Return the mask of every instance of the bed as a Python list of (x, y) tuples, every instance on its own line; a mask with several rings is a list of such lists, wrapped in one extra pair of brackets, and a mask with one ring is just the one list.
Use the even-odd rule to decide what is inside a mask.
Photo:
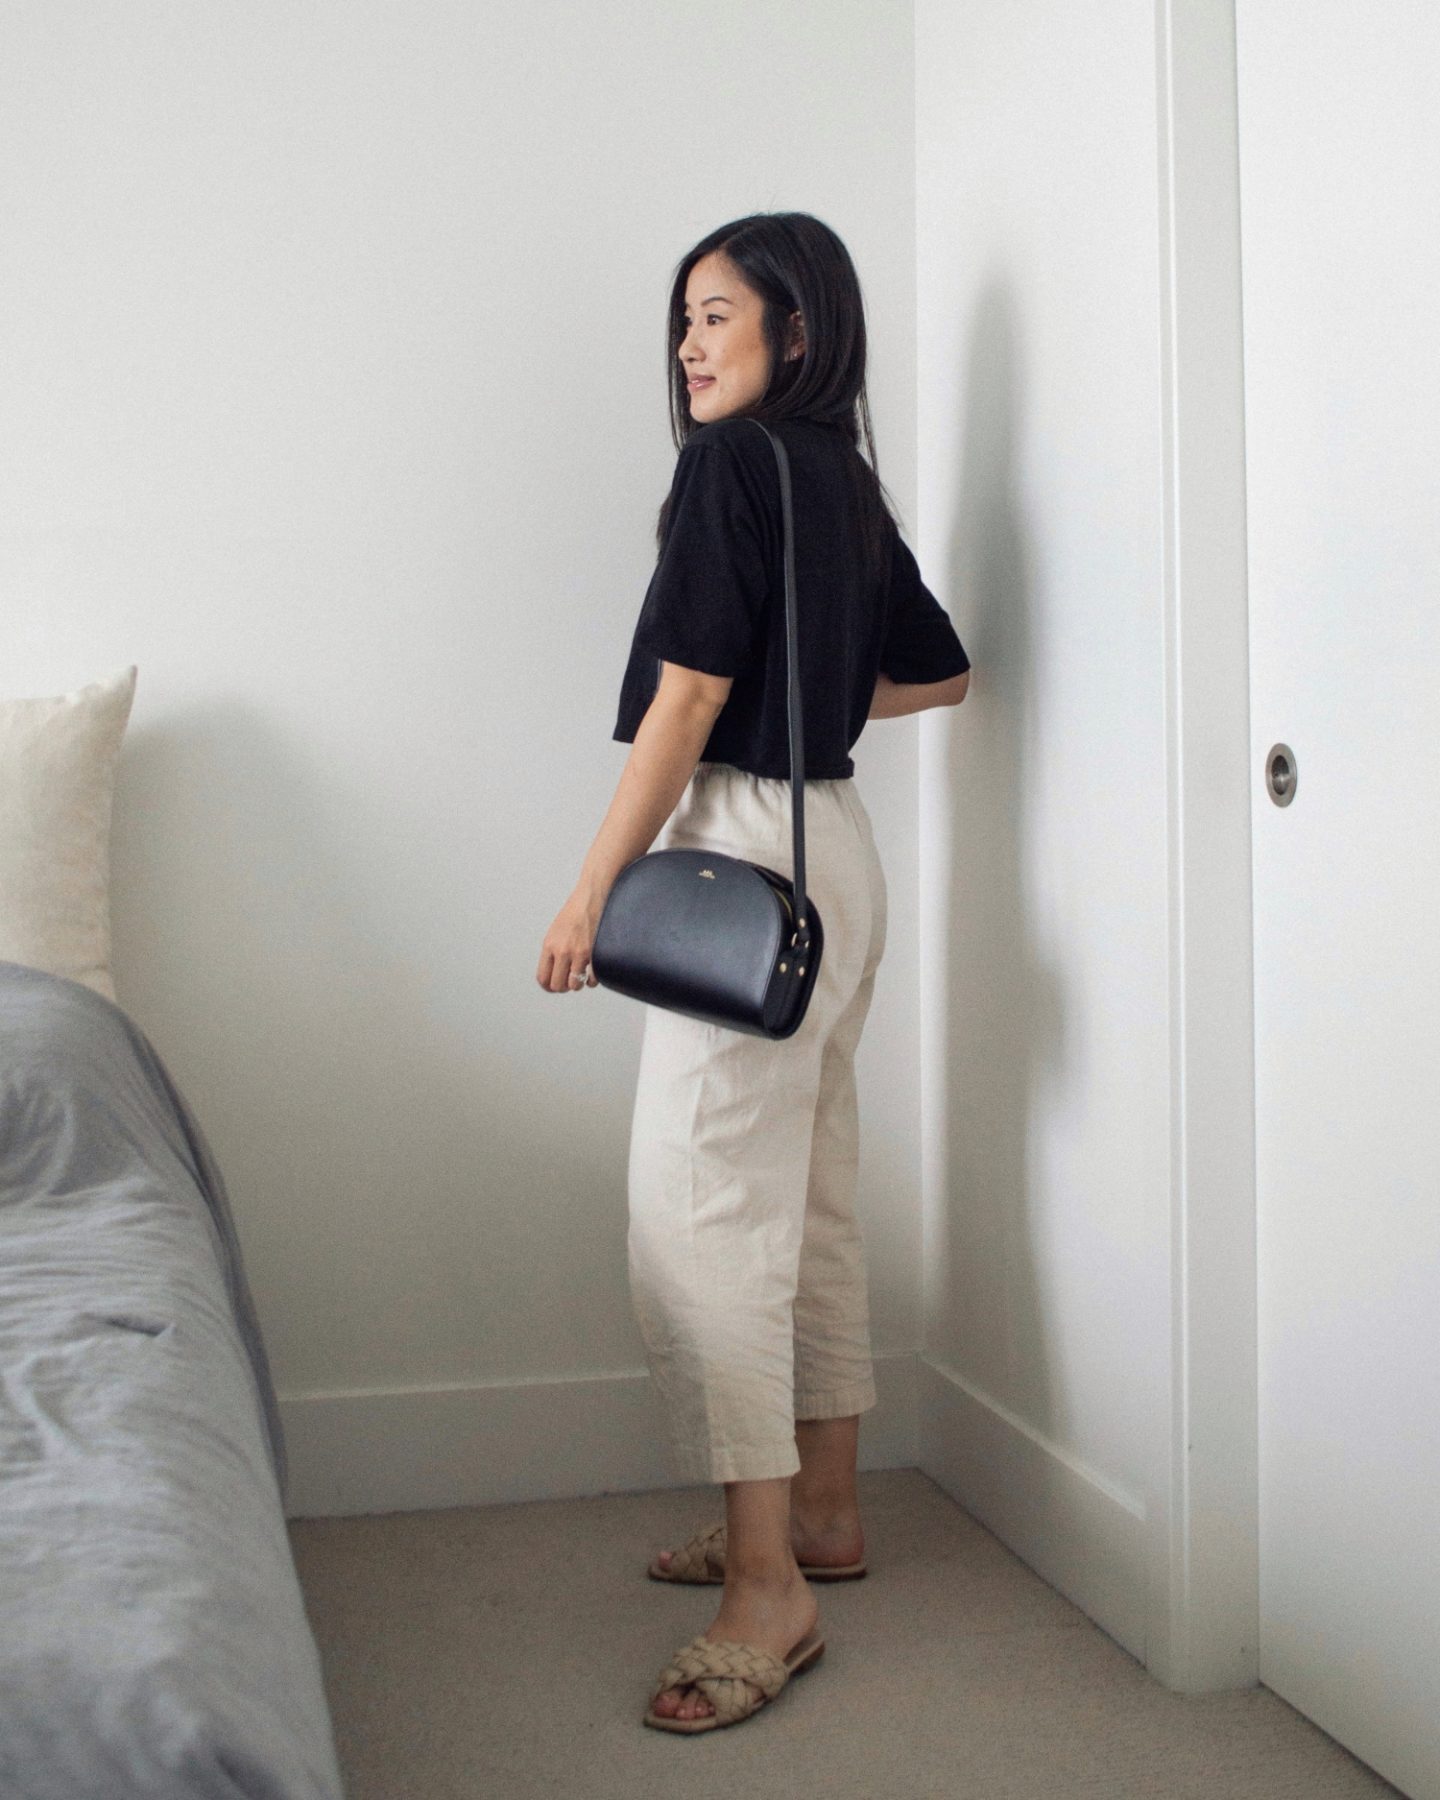
[(148, 1039), (122, 1008), (89, 986), (26, 964), (0, 959), (0, 1796), (14, 1800), (329, 1800), (343, 1796), (317, 1648), (305, 1611), (285, 1524), (286, 1453), (274, 1390), (221, 1174), (195, 1118)]

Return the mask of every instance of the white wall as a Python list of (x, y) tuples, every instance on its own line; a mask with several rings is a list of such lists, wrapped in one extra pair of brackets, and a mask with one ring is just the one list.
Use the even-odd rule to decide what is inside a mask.
[[(383, 1509), (653, 1486), (671, 1479), (626, 1288), (624, 1183), (640, 1009), (602, 991), (554, 997), (534, 983), (542, 934), (568, 892), (627, 755), (608, 733), (673, 457), (665, 415), (662, 308), (673, 263), (702, 232), (749, 209), (805, 208), (835, 224), (855, 253), (868, 299), (880, 469), (976, 666), (962, 709), (869, 727), (856, 758), (891, 883), (888, 955), (861, 1052), (862, 1192), (882, 1404), (863, 1421), (863, 1461), (921, 1464), (1157, 1672), (1208, 1601), (1209, 1669), (1244, 1668), (1232, 1629), (1254, 1572), (1235, 1551), (1254, 1454), (1239, 1336), (1203, 1298), (1248, 1271), (1237, 960), (1244, 857), (1210, 857), (1242, 794), (1243, 688), (1222, 685), (1244, 657), (1235, 407), (1218, 324), (1233, 272), (1210, 245), (1181, 305), (1179, 217), (1225, 238), (1224, 8), (1205, 0), (1011, 9), (998, 2), (814, 10), (420, 6), (58, 8), (30, 0), (0, 24), (0, 196), (7, 208), (0, 444), (0, 679), (7, 694), (57, 693), (135, 661), (141, 671), (113, 824), (118, 991), (193, 1101), (227, 1175), (292, 1443), (292, 1512)], [(1201, 49), (1172, 59), (1172, 13)], [(1225, 1030), (1203, 1015), (1224, 988)]]
[(923, 1464), (1138, 1654), (1144, 1654), (1147, 1510), (1165, 1477), (1170, 1214), (1166, 680), (1154, 8), (1138, 0), (1016, 9), (997, 0), (918, 0), (916, 38), (920, 561), (934, 573), (977, 668), (964, 708), (924, 722), (921, 809), (926, 1107)]
[(1249, 720), (1238, 151), (1234, 17), (1228, 0), (1162, 0), (1014, 9), (980, 0), (959, 9), (919, 0), (916, 31), (920, 552), (972, 649), (978, 671), (962, 714), (924, 721), (920, 800), (924, 1109), (924, 1323), (916, 1386), (921, 1465), (1168, 1685), (1196, 1693), (1256, 1681), (1257, 1567), (1254, 1130)]
[[(803, 208), (833, 223), (855, 254), (868, 300), (880, 472), (914, 519), (914, 49), (910, 8), (777, 6), (366, 4), (91, 7), (26, 0), (0, 27), (6, 401), (0, 412), (0, 680), (9, 695), (61, 692), (134, 661), (140, 676), (113, 820), (117, 989), (193, 1102), (226, 1174), (288, 1424), (296, 1511), (454, 1503), (666, 1480), (626, 1286), (624, 1177), (641, 1011), (611, 994), (544, 995), (534, 981), (542, 935), (571, 886), (627, 755), (608, 733), (673, 457), (665, 415), (662, 314), (673, 262), (706, 229), (748, 210)], [(923, 258), (927, 569), (963, 597), (958, 619), (984, 673), (963, 713), (978, 732), (955, 795), (987, 885), (956, 871), (976, 910), (959, 958), (1000, 932), (993, 988), (955, 973), (958, 1180), (980, 1203), (949, 1278), (969, 1295), (1026, 1166), (1035, 1185), (1005, 1311), (929, 1327), (933, 1346), (1135, 1481), (1101, 1383), (1129, 1392), (1123, 1335), (1084, 1313), (1080, 1277), (1149, 1306), (1138, 1191), (1157, 1144), (1128, 1128), (1149, 1107), (1150, 908), (1159, 856), (1147, 827), (1154, 708), (1130, 704), (1155, 654), (1140, 589), (1152, 554), (1142, 396), (1148, 376), (1115, 293), (1144, 255), (1122, 177), (1095, 210), (1073, 161), (1074, 225), (1025, 198), (1007, 244), (978, 239), (982, 183), (956, 179), (956, 230)], [(863, 1201), (885, 1404), (866, 1420), (868, 1460), (913, 1461), (907, 1356), (919, 1339), (918, 983), (913, 896), (916, 721), (871, 725), (856, 755), (892, 887), (890, 948), (862, 1051)], [(1142, 102), (1125, 97), (1135, 49), (1121, 50), (1093, 129), (1140, 131)], [(1142, 916), (1137, 962), (1116, 964), (1108, 909), (1127, 896)], [(1024, 1160), (1011, 1124), (975, 1129), (998, 1105), (1034, 1122), (1037, 1100), (1055, 1106)], [(962, 453), (998, 429), (1014, 437), (1015, 466), (983, 474)], [(1030, 800), (1028, 832), (983, 843), (978, 820)], [(1133, 1057), (1140, 1095), (1097, 1109), (1107, 1069)], [(956, 144), (980, 147), (998, 120), (978, 95)], [(1046, 1065), (1020, 1060), (1022, 991)], [(1038, 498), (1062, 504), (1037, 542), (1023, 514)], [(943, 267), (964, 310), (936, 329)], [(967, 570), (979, 524), (1003, 560)], [(1097, 285), (1082, 317), (1075, 254)], [(1023, 900), (1024, 935), (1004, 936), (1009, 906)], [(972, 260), (989, 300), (968, 300)]]

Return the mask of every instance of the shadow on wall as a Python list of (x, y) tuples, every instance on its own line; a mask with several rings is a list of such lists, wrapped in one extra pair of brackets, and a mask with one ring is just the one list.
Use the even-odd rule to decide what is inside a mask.
[(969, 341), (954, 348), (966, 405), (956, 466), (965, 476), (949, 522), (946, 591), (968, 597), (970, 626), (960, 630), (976, 668), (945, 779), (954, 844), (944, 876), (944, 917), (953, 922), (942, 1025), (947, 1179), (941, 1215), (933, 1224), (927, 1292), (944, 1297), (941, 1319), (932, 1300), (926, 1323), (926, 1352), (1049, 1437), (1065, 1437), (1046, 1338), (1046, 1311), (1038, 1285), (1026, 1201), (1045, 1186), (1028, 1168), (1029, 1142), (1045, 1082), (1063, 1066), (1065, 1021), (1060, 978), (1030, 935), (1026, 824), (1032, 793), (1027, 705), (1036, 690), (1031, 654), (1034, 583), (1014, 466), (1017, 421), (1023, 402), (1015, 306), (1008, 285), (991, 280), (980, 296)]
[[(612, 1303), (625, 1284), (625, 1159), (630, 1115), (614, 1116), (613, 1092), (634, 1085), (616, 1042), (617, 1023), (569, 997), (567, 1054), (607, 1079), (567, 1083), (545, 1032), (511, 1032), (502, 1011), (525, 986), (537, 1005), (552, 1004), (533, 983), (541, 911), (492, 860), (477, 886), (474, 843), (484, 818), (465, 836), (430, 809), (387, 819), (358, 776), (317, 764), (313, 739), (289, 741), (274, 716), (232, 700), (174, 713), (127, 739), (114, 818), (115, 969), (121, 1003), (151, 1037), (198, 1114), (231, 1188), (253, 1286), (270, 1300), (266, 1342), (284, 1392), (567, 1374), (580, 1367), (641, 1368), (644, 1354), (627, 1308)], [(448, 834), (449, 852), (413, 841), (420, 830)]]

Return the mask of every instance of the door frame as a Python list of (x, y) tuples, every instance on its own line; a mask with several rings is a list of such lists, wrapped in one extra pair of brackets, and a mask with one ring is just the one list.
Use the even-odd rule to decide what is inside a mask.
[(1153, 1460), (1157, 1484), (1150, 1507), (1146, 1666), (1169, 1687), (1192, 1693), (1256, 1685), (1259, 1647), (1259, 1548), (1255, 1097), (1250, 700), (1235, 0), (1155, 0), (1169, 944), (1171, 1320), (1168, 1396)]

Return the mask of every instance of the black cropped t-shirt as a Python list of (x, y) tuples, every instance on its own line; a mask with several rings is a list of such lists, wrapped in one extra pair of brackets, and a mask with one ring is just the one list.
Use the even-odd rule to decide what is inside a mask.
[[(734, 680), (701, 755), (767, 777), (790, 778), (782, 516), (777, 462), (772, 444), (753, 421), (734, 416), (698, 427), (684, 443), (676, 462), (666, 538), (641, 608), (621, 686), (614, 740), (631, 742), (658, 686), (661, 660)], [(838, 431), (815, 421), (792, 419), (766, 425), (781, 438), (789, 459), (795, 539), (795, 577), (806, 780), (853, 776), (851, 750), (866, 722), (879, 672), (906, 683), (939, 682), (971, 666), (948, 615), (923, 581), (911, 550), (889, 520), (888, 576), (883, 588), (866, 582), (854, 503), (844, 459), (860, 454)]]

